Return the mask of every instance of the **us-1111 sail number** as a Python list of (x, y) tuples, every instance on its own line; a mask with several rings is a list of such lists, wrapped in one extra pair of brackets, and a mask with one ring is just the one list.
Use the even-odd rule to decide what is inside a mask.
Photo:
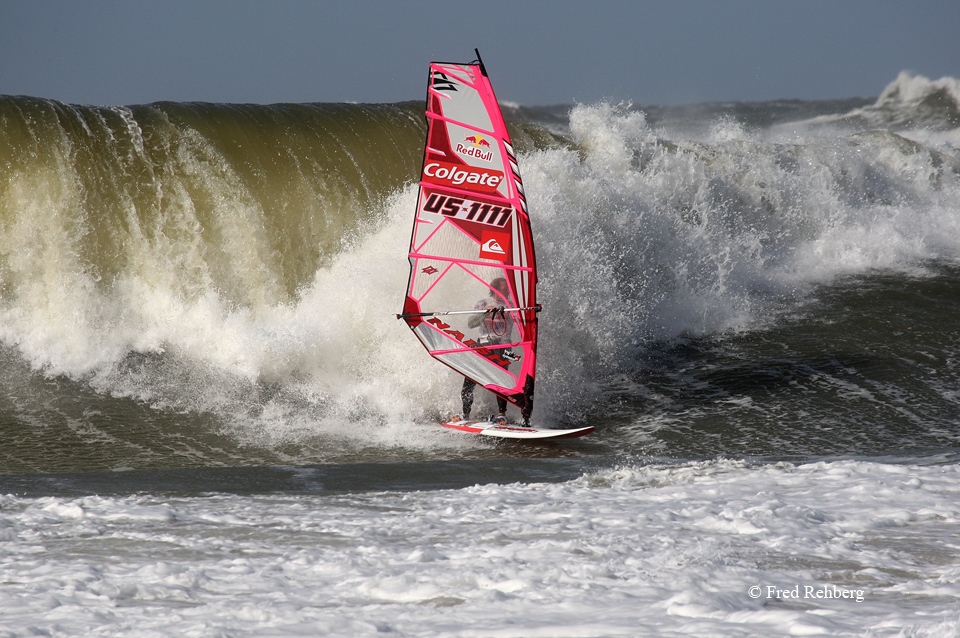
[(431, 192), (423, 206), (424, 212), (439, 213), (447, 216), (499, 227), (504, 226), (509, 218), (512, 209), (508, 205), (507, 207), (439, 194)]

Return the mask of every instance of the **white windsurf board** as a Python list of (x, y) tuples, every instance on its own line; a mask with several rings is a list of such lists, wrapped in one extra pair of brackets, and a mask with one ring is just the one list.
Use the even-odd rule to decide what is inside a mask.
[(594, 430), (594, 426), (586, 426), (568, 429), (553, 429), (529, 427), (513, 424), (499, 424), (489, 421), (459, 421), (440, 424), (444, 427), (472, 434), (511, 439), (543, 440), (580, 437), (590, 433)]

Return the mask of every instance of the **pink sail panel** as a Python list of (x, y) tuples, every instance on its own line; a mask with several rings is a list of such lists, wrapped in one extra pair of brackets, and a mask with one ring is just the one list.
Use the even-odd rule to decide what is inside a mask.
[[(404, 308), (401, 315), (432, 356), (458, 372), (515, 403), (527, 417), (532, 411), (537, 342), (536, 264), (526, 202), (517, 162), (496, 97), (481, 62), (466, 64), (431, 63), (426, 104), (428, 131), (415, 220), (409, 251), (410, 273)], [(484, 314), (484, 310), (503, 308), (503, 312)]]

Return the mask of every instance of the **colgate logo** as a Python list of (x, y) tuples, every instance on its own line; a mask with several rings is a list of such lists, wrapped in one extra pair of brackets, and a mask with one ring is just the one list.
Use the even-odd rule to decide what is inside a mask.
[(495, 193), (503, 179), (503, 172), (474, 167), (457, 165), (445, 162), (435, 161), (425, 165), (423, 171), (423, 181), (443, 186), (452, 186), (483, 193)]

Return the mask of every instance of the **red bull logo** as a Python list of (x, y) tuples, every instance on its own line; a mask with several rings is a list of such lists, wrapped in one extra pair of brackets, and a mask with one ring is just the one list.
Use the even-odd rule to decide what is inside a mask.
[(464, 141), (471, 144), (475, 147), (480, 148), (490, 148), (490, 144), (486, 139), (479, 135), (474, 135), (470, 136), (467, 136)]
[(456, 145), (456, 152), (459, 154), (473, 157), (488, 162), (492, 161), (493, 157), (493, 151), (483, 149), (491, 149), (490, 142), (480, 135), (469, 135), (461, 142)]

